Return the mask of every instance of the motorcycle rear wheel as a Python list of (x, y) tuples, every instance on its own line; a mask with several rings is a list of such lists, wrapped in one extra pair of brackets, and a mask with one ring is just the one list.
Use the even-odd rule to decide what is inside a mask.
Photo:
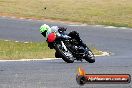
[(95, 57), (92, 51), (90, 49), (88, 52), (88, 56), (87, 54), (84, 58), (87, 62), (92, 63), (96, 62), (95, 61)]

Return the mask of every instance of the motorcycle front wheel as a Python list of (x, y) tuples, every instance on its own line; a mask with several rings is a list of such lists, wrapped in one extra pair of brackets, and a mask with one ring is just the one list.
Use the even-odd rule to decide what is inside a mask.
[(74, 59), (72, 53), (69, 51), (65, 51), (65, 49), (62, 49), (64, 48), (60, 45), (62, 44), (56, 44), (55, 49), (56, 51), (63, 60), (68, 63), (73, 63), (74, 61)]

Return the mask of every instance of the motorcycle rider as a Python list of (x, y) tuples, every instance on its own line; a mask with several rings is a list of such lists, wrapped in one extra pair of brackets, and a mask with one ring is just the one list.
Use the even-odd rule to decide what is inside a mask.
[(40, 31), (43, 36), (47, 38), (48, 38), (48, 35), (53, 32), (55, 32), (58, 36), (62, 35), (60, 33), (60, 31), (66, 31), (66, 28), (62, 27), (55, 26), (49, 27), (49, 25), (45, 24), (44, 24), (40, 27)]
[[(67, 28), (55, 26), (49, 27), (49, 25), (45, 24), (43, 24), (39, 29), (41, 33), (44, 37), (46, 37), (47, 40), (49, 34), (55, 32), (58, 36), (66, 38), (71, 38), (69, 37), (76, 39), (78, 41), (79, 45), (81, 45), (85, 47), (86, 47), (86, 44), (83, 43), (79, 36), (79, 33), (75, 31), (70, 32), (68, 35), (68, 36), (60, 34), (63, 33), (65, 31), (66, 31)], [(48, 47), (51, 48), (53, 48), (51, 44), (52, 43), (46, 42), (48, 43)]]

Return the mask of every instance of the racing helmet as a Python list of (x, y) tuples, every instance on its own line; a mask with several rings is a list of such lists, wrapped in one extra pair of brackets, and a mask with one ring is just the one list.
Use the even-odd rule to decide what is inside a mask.
[(41, 34), (45, 37), (48, 36), (46, 34), (50, 32), (51, 32), (51, 28), (47, 25), (45, 24), (41, 26), (39, 30), (40, 30)]

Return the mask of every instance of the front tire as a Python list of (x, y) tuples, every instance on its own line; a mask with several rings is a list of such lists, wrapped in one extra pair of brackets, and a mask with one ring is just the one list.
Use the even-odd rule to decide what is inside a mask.
[(57, 52), (55, 52), (55, 57), (57, 58), (61, 58), (60, 54)]
[(56, 44), (55, 49), (56, 51), (63, 60), (68, 63), (73, 63), (74, 61), (73, 57), (66, 56), (65, 53), (66, 51), (63, 50), (60, 44)]

